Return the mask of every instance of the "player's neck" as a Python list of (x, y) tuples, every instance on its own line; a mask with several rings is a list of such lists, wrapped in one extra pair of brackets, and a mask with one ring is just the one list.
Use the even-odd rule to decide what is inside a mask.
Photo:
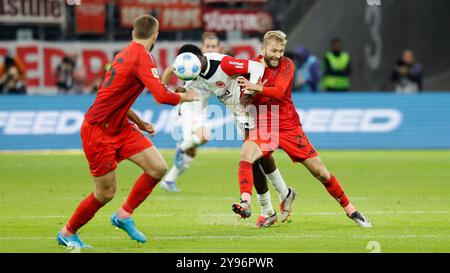
[(148, 51), (149, 51), (152, 45), (151, 41), (147, 40), (139, 39), (133, 39), (133, 42), (137, 43), (141, 45)]

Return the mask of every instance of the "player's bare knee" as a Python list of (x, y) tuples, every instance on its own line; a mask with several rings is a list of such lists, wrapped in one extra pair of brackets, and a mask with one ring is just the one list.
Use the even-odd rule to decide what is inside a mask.
[(185, 151), (186, 155), (190, 156), (191, 157), (195, 157), (197, 153), (197, 148), (193, 147), (195, 148), (190, 148)]
[(168, 169), (168, 168), (167, 164), (163, 163), (161, 163), (161, 164), (151, 169), (147, 170), (146, 171), (147, 174), (156, 179), (162, 179), (163, 177), (166, 173)]
[(116, 190), (116, 187), (108, 187), (110, 188), (101, 189), (97, 189), (95, 195), (98, 200), (103, 203), (106, 203), (110, 201), (114, 198)]
[(325, 167), (326, 166), (321, 165), (319, 166), (318, 166), (316, 174), (317, 179), (324, 183), (328, 181), (330, 175), (328, 171)]
[(253, 142), (247, 141), (245, 141), (241, 149), (240, 158), (241, 161), (254, 162), (257, 158), (258, 160), (257, 153), (257, 147)]
[(240, 159), (241, 161), (252, 162), (253, 162), (252, 157), (249, 151), (248, 151), (244, 149), (241, 150)]

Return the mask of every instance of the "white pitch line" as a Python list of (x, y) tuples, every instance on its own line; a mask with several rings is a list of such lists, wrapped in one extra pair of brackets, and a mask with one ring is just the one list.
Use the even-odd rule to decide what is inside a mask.
[[(378, 239), (383, 238), (400, 239), (423, 238), (446, 239), (450, 239), (450, 235), (444, 236), (425, 234), (403, 234), (399, 235), (356, 235), (345, 237), (347, 236), (321, 235), (283, 235), (279, 236), (265, 235), (245, 235), (213, 236), (206, 235), (204, 236), (156, 236), (150, 237), (150, 241), (153, 240), (217, 240), (254, 239), (312, 239), (316, 238), (335, 239), (343, 238), (360, 239)], [(38, 240), (55, 240), (55, 237), (0, 237), (0, 241), (17, 240), (31, 241)], [(87, 236), (82, 238), (87, 241), (97, 241), (118, 240), (122, 240), (126, 241), (130, 240), (129, 238), (108, 236), (98, 237), (100, 236), (92, 237)]]
[[(138, 214), (137, 216), (138, 218), (147, 217), (157, 217), (155, 218), (164, 217), (213, 217), (231, 217), (235, 219), (236, 215), (231, 213), (220, 213), (204, 214), (200, 213), (194, 214)], [(401, 214), (449, 214), (449, 211), (368, 211), (363, 213), (369, 215), (373, 215), (394, 214), (392, 215)], [(46, 219), (59, 218), (66, 218), (71, 216), (69, 215), (20, 215), (18, 216), (0, 216), (0, 219), (31, 219), (38, 219), (42, 218)], [(345, 214), (342, 212), (315, 212), (311, 213), (293, 213), (292, 216), (340, 216)]]

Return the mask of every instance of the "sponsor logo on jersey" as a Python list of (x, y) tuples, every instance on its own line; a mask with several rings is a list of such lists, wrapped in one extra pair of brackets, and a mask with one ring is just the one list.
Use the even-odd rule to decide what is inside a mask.
[(226, 100), (232, 96), (231, 92), (228, 90), (224, 90), (226, 91), (222, 94), (217, 96), (218, 100), (222, 102), (226, 101)]
[(231, 65), (235, 65), (234, 66), (239, 69), (243, 69), (244, 67), (244, 63), (242, 62), (233, 61), (229, 61), (230, 66)]

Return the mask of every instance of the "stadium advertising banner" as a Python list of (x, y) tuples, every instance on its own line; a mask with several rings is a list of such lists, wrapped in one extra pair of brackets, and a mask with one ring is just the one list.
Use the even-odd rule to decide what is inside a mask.
[(214, 9), (205, 9), (202, 16), (203, 20), (203, 28), (208, 31), (217, 32), (239, 31), (246, 32), (256, 32), (263, 33), (273, 28), (273, 22), (272, 15), (266, 12), (261, 11), (245, 10)]
[(155, 13), (160, 23), (160, 30), (162, 31), (185, 30), (199, 28), (201, 27), (201, 0), (173, 0), (169, 1), (163, 0), (119, 0), (121, 27), (131, 28), (136, 17), (137, 17), (143, 14), (148, 14)]
[[(27, 92), (30, 94), (54, 94), (57, 92), (55, 84), (54, 73), (56, 68), (66, 54), (78, 54), (75, 72), (75, 76), (79, 82), (78, 88), (82, 90), (88, 90), (91, 83), (97, 79), (102, 77), (104, 73), (104, 68), (112, 59), (114, 51), (119, 51), (129, 44), (126, 42), (109, 43), (83, 42), (42, 42), (38, 41), (20, 42), (0, 42), (0, 59), (7, 54), (18, 57), (26, 65), (26, 76)], [(179, 41), (177, 42), (157, 42), (152, 52), (161, 73), (167, 66), (171, 65), (176, 56), (179, 47), (186, 43), (199, 43), (191, 41)], [(236, 57), (245, 58), (251, 58), (257, 55), (260, 45), (258, 39), (253, 39), (237, 42), (230, 42), (223, 45), (225, 47), (229, 47), (234, 53)]]
[[(408, 96), (392, 94), (309, 94), (295, 93), (293, 98), (301, 119), (304, 129), (315, 146), (319, 149), (450, 149), (450, 94), (421, 94)], [(26, 150), (81, 149), (80, 128), (85, 113), (93, 101), (95, 96), (0, 96), (0, 150)], [(160, 148), (174, 148), (178, 140), (182, 137), (177, 107), (157, 105), (149, 95), (141, 95), (132, 108), (144, 119), (154, 124), (158, 134), (151, 140)], [(205, 146), (214, 148), (229, 147), (240, 148), (241, 140), (234, 127), (232, 115), (213, 97), (208, 108), (208, 125), (211, 129), (213, 139)]]
[(76, 29), (77, 33), (103, 33), (105, 30), (105, 0), (83, 0), (83, 6), (76, 9), (75, 13), (76, 15)]
[(21, 23), (32, 24), (63, 24), (65, 20), (65, 2), (60, 0), (29, 0), (23, 1), (0, 0), (0, 23), (15, 24)]

